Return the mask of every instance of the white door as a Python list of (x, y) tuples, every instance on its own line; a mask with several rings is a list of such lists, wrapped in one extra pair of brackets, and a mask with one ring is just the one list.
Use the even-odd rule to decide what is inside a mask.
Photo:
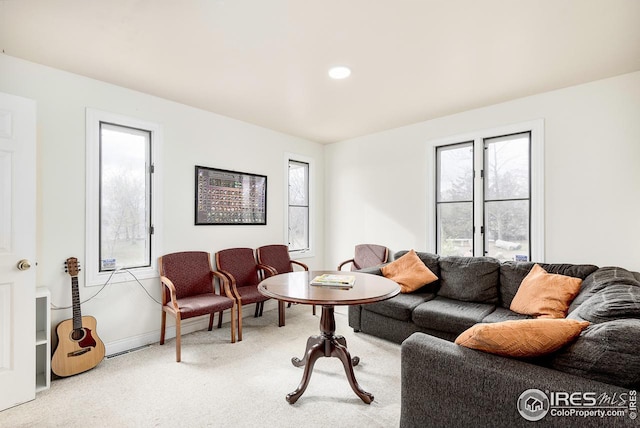
[[(36, 131), (36, 101), (11, 95), (0, 93), (0, 411), (35, 398), (35, 294), (36, 220), (35, 216), (36, 180), (35, 135)], [(17, 267), (21, 260), (26, 260), (22, 264), (22, 270)]]

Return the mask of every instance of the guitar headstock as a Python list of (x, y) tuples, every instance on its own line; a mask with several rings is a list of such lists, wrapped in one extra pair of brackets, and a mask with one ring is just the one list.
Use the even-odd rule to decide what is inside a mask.
[(66, 267), (65, 270), (72, 277), (78, 276), (78, 272), (80, 271), (80, 265), (76, 257), (69, 257), (65, 262)]

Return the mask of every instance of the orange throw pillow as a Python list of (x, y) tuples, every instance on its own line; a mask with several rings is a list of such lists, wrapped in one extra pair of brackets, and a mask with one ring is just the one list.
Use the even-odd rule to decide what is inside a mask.
[(456, 338), (455, 343), (462, 346), (504, 356), (515, 357), (534, 357), (544, 355), (555, 351), (574, 340), (590, 323), (586, 321), (579, 321), (571, 319), (527, 319), (492, 323), (478, 323), (462, 333)]
[(381, 268), (382, 273), (385, 277), (390, 279), (399, 284), (401, 293), (410, 293), (439, 279), (422, 261), (413, 249), (396, 260)]
[(510, 306), (510, 310), (522, 314), (530, 315), (543, 318), (562, 318), (566, 317), (569, 306), (572, 301), (578, 293), (582, 283), (582, 279), (561, 275), (548, 273), (540, 266), (536, 263), (529, 273), (523, 280)]

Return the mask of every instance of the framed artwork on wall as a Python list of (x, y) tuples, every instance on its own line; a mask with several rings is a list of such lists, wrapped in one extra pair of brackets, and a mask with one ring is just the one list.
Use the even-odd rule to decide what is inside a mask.
[(195, 165), (195, 225), (266, 225), (267, 205), (267, 176), (215, 168), (200, 166)]

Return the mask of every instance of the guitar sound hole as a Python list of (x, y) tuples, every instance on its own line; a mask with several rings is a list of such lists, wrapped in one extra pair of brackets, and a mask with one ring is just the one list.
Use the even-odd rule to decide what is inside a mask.
[(71, 339), (75, 341), (80, 341), (85, 335), (84, 329), (80, 328), (81, 329), (76, 329), (72, 331), (71, 335)]

